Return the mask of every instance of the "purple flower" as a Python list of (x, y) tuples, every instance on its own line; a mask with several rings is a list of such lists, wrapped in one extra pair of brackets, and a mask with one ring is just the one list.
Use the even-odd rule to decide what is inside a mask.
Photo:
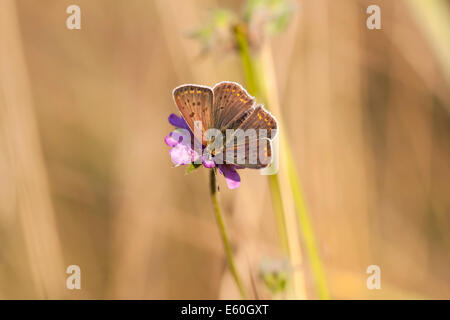
[[(170, 124), (177, 128), (165, 137), (165, 143), (171, 148), (169, 152), (172, 160), (176, 167), (179, 166), (194, 163), (202, 163), (207, 168), (214, 168), (216, 165), (214, 159), (210, 159), (195, 150), (194, 145), (195, 137), (184, 119), (174, 114), (171, 114), (168, 119)], [(234, 189), (240, 186), (240, 177), (237, 171), (240, 167), (235, 165), (219, 164), (217, 166), (220, 173), (224, 175), (226, 181), (229, 189)], [(202, 146), (202, 150), (206, 147)]]

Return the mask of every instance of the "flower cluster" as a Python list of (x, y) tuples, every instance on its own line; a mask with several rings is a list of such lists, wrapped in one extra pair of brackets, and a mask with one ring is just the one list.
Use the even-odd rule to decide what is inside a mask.
[[(224, 176), (229, 188), (232, 189), (239, 187), (240, 183), (240, 177), (237, 171), (241, 167), (229, 164), (217, 164), (214, 160), (207, 157), (200, 152), (196, 151), (192, 142), (196, 139), (195, 138), (191, 130), (184, 119), (174, 114), (171, 114), (168, 119), (170, 124), (171, 124), (176, 128), (169, 135), (165, 137), (165, 142), (170, 148), (170, 155), (173, 163), (177, 166), (186, 165), (190, 165), (190, 168), (197, 168), (201, 164), (196, 164), (201, 162), (205, 168), (211, 168), (217, 167), (218, 171)], [(190, 133), (190, 139), (183, 139), (183, 135), (181, 131)], [(203, 150), (206, 146), (202, 146)]]

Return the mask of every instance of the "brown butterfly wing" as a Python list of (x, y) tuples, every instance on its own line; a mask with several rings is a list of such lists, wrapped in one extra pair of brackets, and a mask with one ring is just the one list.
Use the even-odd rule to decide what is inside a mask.
[(254, 139), (250, 137), (247, 138), (245, 143), (236, 143), (232, 145), (227, 145), (224, 149), (221, 155), (222, 159), (224, 159), (224, 163), (228, 164), (232, 164), (252, 169), (259, 169), (267, 167), (271, 163), (272, 159), (272, 143), (270, 139), (266, 138), (258, 138)]
[(215, 85), (213, 89), (214, 95), (213, 108), (212, 108), (214, 123), (213, 121), (214, 128), (218, 129), (222, 131), (228, 128), (233, 129), (238, 127), (248, 116), (252, 112), (255, 99), (248, 94), (245, 89), (235, 82), (222, 82)]
[[(230, 163), (242, 166), (248, 168), (260, 169), (266, 167), (271, 163), (272, 157), (272, 143), (271, 141), (276, 135), (278, 127), (277, 121), (261, 104), (251, 110), (250, 114), (245, 117), (240, 124), (237, 129), (240, 129), (247, 133), (246, 138), (240, 141), (233, 138), (231, 139), (227, 139), (222, 155), (224, 158), (226, 163)], [(260, 129), (264, 129), (266, 133), (265, 135), (261, 135)]]
[(267, 137), (271, 138), (271, 136), (275, 137), (276, 130), (278, 129), (278, 125), (277, 120), (261, 105), (259, 105), (254, 108), (254, 110), (243, 122), (239, 127), (239, 129), (247, 130), (251, 128), (257, 130), (259, 137), (259, 129), (267, 129)]
[(177, 106), (183, 117), (194, 134), (196, 132), (194, 125), (196, 121), (200, 121), (202, 126), (201, 131), (201, 136), (196, 135), (196, 138), (204, 144), (207, 142), (203, 138), (203, 133), (210, 128), (212, 128), (213, 122), (212, 112), (213, 98), (213, 91), (208, 87), (197, 85), (183, 85), (174, 89), (173, 94), (173, 98)]

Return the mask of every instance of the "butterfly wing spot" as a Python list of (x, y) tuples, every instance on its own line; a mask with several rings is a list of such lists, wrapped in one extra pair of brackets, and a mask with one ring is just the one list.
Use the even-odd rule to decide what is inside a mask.
[(189, 115), (191, 118), (195, 116), (195, 112), (193, 112)]
[(240, 96), (240, 93), (236, 93), (236, 96)]

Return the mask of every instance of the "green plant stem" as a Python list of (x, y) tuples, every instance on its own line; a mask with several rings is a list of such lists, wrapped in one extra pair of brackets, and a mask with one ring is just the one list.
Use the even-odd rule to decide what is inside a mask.
[[(280, 124), (280, 158), (284, 159), (288, 176), (288, 180), (291, 188), (293, 199), (297, 213), (297, 222), (311, 267), (316, 286), (317, 294), (320, 299), (328, 299), (329, 295), (325, 275), (319, 253), (317, 247), (314, 233), (302, 194), (301, 185), (296, 171), (292, 153), (289, 146), (286, 136), (282, 134), (283, 129)], [(241, 59), (243, 65), (250, 94), (260, 97), (268, 108), (270, 107), (268, 101), (269, 101), (264, 82), (264, 71), (260, 59), (251, 54), (245, 30), (243, 26), (238, 25), (235, 29), (235, 34)], [(280, 246), (290, 248), (286, 226), (286, 218), (282, 202), (282, 195), (280, 186), (276, 174), (269, 177), (269, 184), (274, 204), (274, 209), (278, 223), (283, 225), (279, 227), (279, 234), (281, 242), (287, 241), (286, 245), (283, 242)]]
[[(235, 29), (235, 34), (246, 78), (247, 85), (249, 93), (253, 95), (260, 95), (261, 89), (261, 85), (259, 81), (259, 77), (257, 71), (254, 61), (249, 51), (245, 34), (242, 29), (243, 27), (238, 25)], [(274, 210), (277, 227), (277, 231), (282, 251), (288, 256), (290, 255), (290, 248), (286, 228), (286, 224), (284, 216), (284, 210), (277, 175), (269, 175), (269, 186), (273, 208)]]
[(221, 234), (222, 242), (223, 242), (227, 259), (233, 278), (239, 290), (242, 299), (247, 299), (246, 293), (240, 277), (236, 268), (229, 239), (226, 231), (226, 227), (222, 216), (221, 211), (218, 200), (217, 193), (216, 174), (215, 169), (210, 169), (210, 192), (215, 214), (219, 229)]
[(277, 228), (277, 232), (279, 236), (280, 245), (283, 252), (288, 256), (290, 256), (290, 249), (289, 242), (286, 229), (286, 222), (284, 216), (284, 211), (281, 193), (278, 179), (277, 175), (269, 175), (268, 178), (271, 197), (275, 214)]

